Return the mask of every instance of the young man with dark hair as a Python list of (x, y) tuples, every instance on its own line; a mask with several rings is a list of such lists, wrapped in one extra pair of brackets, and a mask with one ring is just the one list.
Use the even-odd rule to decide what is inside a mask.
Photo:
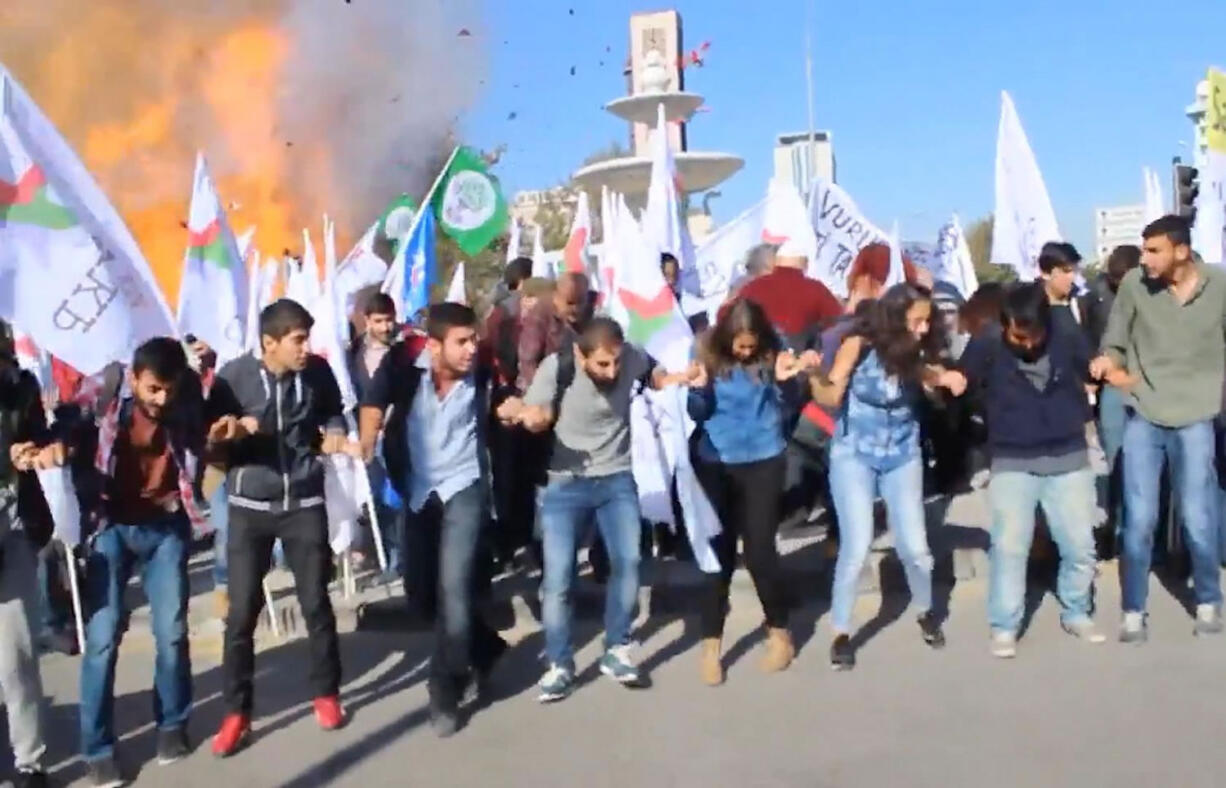
[[(349, 373), (359, 402), (368, 389), (377, 370), (398, 339), (396, 308), (391, 296), (377, 291), (368, 297), (363, 307), (364, 331), (350, 346), (348, 354)], [(385, 501), (383, 495), (386, 471), (378, 458), (367, 464), (368, 476), (375, 499), (373, 504), (387, 560), (386, 579), (399, 576), (402, 564), (401, 521), (402, 513)]]
[(569, 349), (546, 357), (524, 399), (509, 399), (498, 411), (499, 418), (538, 433), (553, 432), (548, 481), (541, 498), (541, 517), (545, 554), (543, 615), (549, 668), (540, 685), (541, 702), (561, 700), (573, 691), (575, 670), (571, 630), (571, 595), (577, 546), (588, 523), (594, 519), (609, 553), (611, 571), (607, 591), (605, 621), (605, 652), (599, 670), (625, 686), (641, 686), (641, 676), (631, 657), (630, 632), (638, 592), (641, 519), (637, 491), (631, 471), (629, 412), (635, 390), (645, 385), (658, 388), (688, 380), (689, 374), (667, 375), (643, 351), (626, 344), (619, 324), (603, 316), (590, 321)]
[(1, 352), (0, 357), (0, 690), (7, 714), (8, 735), (16, 771), (12, 782), (19, 788), (48, 785), (43, 763), (47, 748), (44, 733), (45, 707), (36, 640), (39, 589), (35, 553), (49, 542), (52, 531), (50, 515), (34, 471), (64, 462), (62, 447), (48, 447), (46, 426), (38, 382), (30, 373), (21, 370), (10, 352)]
[(474, 679), (481, 688), (506, 645), (481, 616), (476, 590), (484, 587), (482, 556), (489, 530), (490, 481), (487, 448), (491, 410), (489, 367), (478, 360), (477, 319), (471, 308), (454, 302), (431, 305), (427, 318), (427, 347), (413, 360), (401, 354), (386, 357), (363, 400), (359, 419), (364, 454), (371, 457), (388, 408), (394, 409), (384, 439), (389, 471), (403, 494), (408, 512), (409, 556), (414, 568), (406, 580), (406, 590), (416, 584), (418, 594), (437, 592), (437, 631), (429, 678), (430, 716), (438, 735), (449, 736), (458, 730), (461, 699), (466, 685)]
[[(86, 514), (96, 530), (89, 543), (82, 587), (85, 614), (85, 650), (82, 658), (80, 717), (82, 753), (92, 785), (107, 786), (123, 784), (116, 758), (113, 724), (114, 672), (126, 624), (125, 593), (131, 574), (138, 569), (150, 609), (156, 649), (154, 685), (158, 761), (166, 765), (190, 754), (186, 728), (192, 704), (192, 685), (187, 626), (188, 593), (187, 564), (195, 525), (201, 531), (200, 459), (206, 447), (199, 377), (191, 371), (183, 345), (171, 338), (154, 338), (137, 347), (125, 378), (126, 388), (117, 380), (112, 391), (104, 392), (105, 406), (97, 409), (96, 465), (89, 470), (100, 479), (79, 485), (98, 494), (85, 501)], [(69, 452), (89, 451), (93, 440), (66, 449), (59, 443), (58, 465)]]
[(339, 387), (325, 359), (309, 354), (307, 344), (313, 320), (304, 307), (285, 298), (266, 307), (260, 316), (261, 351), (232, 360), (220, 371), (210, 397), (210, 413), (215, 417), (209, 438), (224, 445), (230, 498), (229, 569), (230, 608), (226, 623), (223, 670), (226, 715), (212, 744), (214, 755), (229, 756), (245, 744), (250, 734), (253, 694), (254, 656), (253, 634), (263, 605), (262, 580), (270, 565), (274, 541), (280, 539), (294, 579), (308, 634), (310, 662), (307, 672), (314, 695), (314, 714), (321, 729), (334, 730), (346, 722), (339, 700), (341, 669), (335, 620), (327, 589), (333, 566), (324, 503), (324, 468), (320, 454), (358, 451), (348, 443)]
[(1000, 335), (984, 333), (971, 340), (960, 362), (970, 384), (984, 393), (991, 464), (990, 498), (992, 515), (988, 611), (995, 656), (1013, 658), (1024, 611), (1028, 558), (1036, 524), (1035, 511), (1041, 505), (1060, 555), (1057, 595), (1062, 607), (1062, 628), (1091, 644), (1105, 641), (1091, 619), (1092, 584), (1096, 572), (1092, 528), (1095, 503), (1094, 473), (1090, 465), (1085, 430), (1090, 411), (1085, 394), (1091, 352), (1080, 331), (1054, 321), (1050, 295), (1042, 283), (1015, 285), (1006, 296)]
[(1102, 354), (1092, 363), (1091, 372), (1096, 379), (1119, 380), (1129, 395), (1130, 411), (1123, 438), (1125, 517), (1121, 573), (1123, 616), (1121, 641), (1140, 644), (1148, 638), (1145, 618), (1153, 540), (1159, 514), (1159, 482), (1165, 462), (1172, 465), (1174, 484), (1191, 558), (1194, 594), (1197, 602), (1194, 631), (1201, 636), (1223, 631), (1216, 496), (1214, 417), (1220, 412), (1223, 382), (1226, 377), (1226, 273), (1193, 259), (1188, 220), (1170, 214), (1145, 227), (1141, 268), (1128, 273), (1121, 281), (1102, 343)]

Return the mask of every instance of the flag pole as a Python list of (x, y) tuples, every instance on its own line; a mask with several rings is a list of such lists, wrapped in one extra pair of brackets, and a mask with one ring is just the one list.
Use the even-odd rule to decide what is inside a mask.
[(69, 578), (71, 599), (76, 627), (77, 639), (80, 653), (85, 654), (86, 642), (81, 597), (74, 549), (61, 541), (66, 553)]
[[(435, 192), (440, 185), (458, 154), (461, 146), (455, 146), (428, 190), (425, 194), (419, 207), (413, 218), (408, 233), (403, 237), (407, 239), (412, 237), (416, 232), (424, 214), (428, 209)], [(385, 292), (388, 292), (387, 288), (395, 281), (393, 272), (396, 260), (389, 269), (381, 289)], [(404, 282), (400, 283), (402, 288), (408, 280), (409, 270), (404, 270)], [(400, 267), (407, 269), (408, 265), (406, 257)], [(398, 251), (397, 260), (402, 256)]]

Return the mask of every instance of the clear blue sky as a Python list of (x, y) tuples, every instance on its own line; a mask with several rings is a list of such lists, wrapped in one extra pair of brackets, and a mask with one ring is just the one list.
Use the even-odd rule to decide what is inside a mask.
[[(1048, 186), (1062, 230), (1085, 254), (1091, 250), (1094, 207), (1142, 201), (1142, 165), (1161, 168), (1165, 190), (1171, 156), (1190, 158), (1191, 125), (1183, 115), (1208, 64), (1226, 65), (1226, 0), (1179, 0), (1166, 4), (1135, 0), (816, 0), (814, 76), (818, 127), (833, 130), (839, 180), (871, 218), (885, 227), (897, 218), (907, 240), (934, 240), (937, 227), (955, 210), (967, 221), (992, 210), (994, 149), (1001, 89), (1011, 91)], [(483, 147), (510, 146), (497, 171), (509, 192), (556, 185), (594, 150), (627, 138), (626, 125), (601, 110), (605, 101), (624, 94), (629, 13), (669, 6), (613, 0), (487, 0), (484, 31), (489, 59), (484, 96), (463, 123), (467, 139)], [(712, 41), (706, 67), (687, 72), (687, 89), (705, 94), (710, 113), (697, 115), (689, 130), (690, 149), (735, 152), (746, 159), (746, 167), (725, 185), (712, 210), (722, 222), (763, 196), (772, 169), (771, 150), (777, 132), (805, 130), (804, 0), (679, 0), (686, 49)]]

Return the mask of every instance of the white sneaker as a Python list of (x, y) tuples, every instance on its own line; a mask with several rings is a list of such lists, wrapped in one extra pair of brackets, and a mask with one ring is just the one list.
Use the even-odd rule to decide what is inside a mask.
[(1219, 606), (1214, 604), (1199, 604), (1196, 609), (1195, 634), (1200, 635), (1211, 635), (1223, 633), (1223, 621)]
[(991, 639), (991, 652), (993, 656), (1002, 659), (1010, 659), (1016, 657), (1016, 637), (1014, 633), (1010, 632), (999, 631), (993, 633)]
[(1138, 644), (1144, 643), (1147, 639), (1147, 631), (1145, 621), (1145, 614), (1141, 612), (1130, 611), (1123, 614), (1119, 639), (1121, 643)]
[(1106, 636), (1100, 631), (1089, 616), (1066, 622), (1062, 621), (1061, 625), (1065, 632), (1079, 639), (1092, 644), (1100, 644), (1106, 642)]

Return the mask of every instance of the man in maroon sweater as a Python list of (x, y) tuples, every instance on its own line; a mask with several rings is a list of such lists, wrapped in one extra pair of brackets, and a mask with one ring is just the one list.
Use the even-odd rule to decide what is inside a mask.
[(843, 306), (824, 284), (805, 275), (807, 261), (804, 257), (780, 255), (772, 271), (748, 282), (740, 292), (740, 296), (761, 306), (769, 319), (793, 348), (799, 351), (814, 346), (805, 339), (816, 339), (820, 331), (843, 314)]

